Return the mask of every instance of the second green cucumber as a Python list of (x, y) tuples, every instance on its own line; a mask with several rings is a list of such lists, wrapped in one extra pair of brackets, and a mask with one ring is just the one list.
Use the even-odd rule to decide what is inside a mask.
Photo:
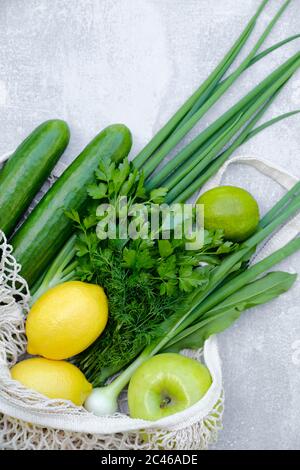
[(87, 196), (87, 186), (95, 179), (94, 174), (102, 157), (109, 156), (113, 161), (118, 161), (126, 157), (131, 149), (132, 142), (131, 133), (125, 125), (117, 124), (108, 127), (98, 134), (69, 167), (65, 171), (39, 203), (12, 239), (11, 243), (14, 249), (14, 256), (22, 267), (21, 273), (31, 287), (41, 275), (71, 235), (73, 226), (72, 221), (65, 215), (66, 211), (83, 209)]

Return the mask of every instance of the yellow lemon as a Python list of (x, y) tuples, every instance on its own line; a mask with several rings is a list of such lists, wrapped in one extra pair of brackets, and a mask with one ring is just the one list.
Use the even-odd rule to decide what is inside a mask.
[(26, 333), (28, 341), (27, 351), (33, 355), (39, 355), (51, 359), (59, 360), (66, 359), (79, 353), (84, 350), (93, 343), (105, 328), (108, 318), (108, 301), (103, 289), (99, 286), (78, 281), (71, 281), (59, 285), (50, 289), (38, 299), (32, 307), (28, 315), (26, 323)]
[(82, 372), (74, 365), (64, 361), (55, 361), (42, 358), (32, 358), (20, 362), (11, 369), (11, 375), (13, 379), (19, 381), (26, 387), (36, 391), (52, 399), (59, 399), (70, 400), (76, 405), (81, 406), (84, 402), (92, 390), (92, 385), (86, 379)]

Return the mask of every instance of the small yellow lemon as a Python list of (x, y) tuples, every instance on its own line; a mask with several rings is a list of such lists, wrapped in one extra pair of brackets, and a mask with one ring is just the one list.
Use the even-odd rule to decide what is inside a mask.
[(59, 360), (69, 358), (79, 353), (92, 344), (103, 331), (106, 325), (108, 318), (108, 301), (103, 289), (99, 286), (78, 281), (71, 281), (59, 285), (50, 289), (38, 299), (32, 307), (28, 315), (26, 323), (26, 333), (28, 341), (27, 351), (33, 355), (39, 355), (49, 359)]
[(36, 391), (52, 399), (59, 399), (70, 400), (76, 405), (81, 406), (89, 395), (92, 389), (92, 385), (88, 382), (83, 374), (77, 367), (70, 363), (63, 361), (55, 361), (42, 358), (32, 358), (20, 362), (11, 368), (11, 375), (13, 379), (19, 381), (26, 387)]

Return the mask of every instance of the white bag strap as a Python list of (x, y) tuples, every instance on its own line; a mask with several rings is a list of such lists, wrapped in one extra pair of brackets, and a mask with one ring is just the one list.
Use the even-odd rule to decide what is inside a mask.
[[(204, 186), (201, 190), (202, 193), (220, 184), (225, 173), (228, 167), (233, 164), (244, 164), (252, 167), (261, 173), (267, 176), (279, 184), (285, 189), (289, 190), (298, 182), (298, 178), (280, 167), (260, 158), (252, 156), (237, 156), (227, 161), (220, 169)], [(256, 261), (262, 259), (281, 247), (288, 242), (296, 237), (300, 231), (300, 215), (297, 215), (273, 235), (260, 249), (255, 256)]]
[(220, 169), (204, 186), (204, 192), (220, 184), (223, 177), (228, 167), (232, 164), (238, 163), (247, 165), (253, 167), (261, 173), (269, 177), (273, 180), (278, 183), (283, 187), (288, 190), (292, 188), (294, 184), (298, 181), (298, 178), (282, 169), (280, 167), (260, 158), (252, 156), (238, 156), (226, 161), (225, 163)]

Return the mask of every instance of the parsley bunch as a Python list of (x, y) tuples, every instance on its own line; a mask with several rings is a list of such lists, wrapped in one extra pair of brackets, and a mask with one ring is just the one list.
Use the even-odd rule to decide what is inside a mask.
[[(97, 225), (103, 218), (103, 214), (98, 214), (98, 205), (104, 203), (119, 207), (123, 196), (127, 197), (128, 213), (135, 203), (142, 203), (150, 212), (152, 204), (163, 204), (166, 191), (163, 187), (146, 194), (143, 176), (127, 159), (117, 165), (104, 157), (96, 173), (97, 183), (89, 187), (90, 202), (86, 215), (82, 219), (76, 211), (69, 214), (77, 228), (76, 254), (77, 258), (76, 278), (80, 280), (95, 283), (103, 287), (109, 299), (109, 321), (104, 333), (92, 346), (75, 358), (76, 363), (95, 387), (103, 383), (133, 360), (147, 344), (160, 334), (159, 324), (175, 311), (177, 305), (189, 304), (192, 300), (194, 291), (198, 293), (205, 289), (208, 285), (212, 268), (220, 263), (222, 256), (235, 249), (235, 245), (224, 241), (220, 230), (213, 232), (205, 231), (202, 249), (192, 251), (185, 248), (186, 239), (175, 239), (172, 229), (170, 239), (139, 238), (135, 239), (102, 239), (97, 236)], [(147, 228), (152, 231), (149, 221)], [(118, 218), (122, 217), (119, 210)]]

